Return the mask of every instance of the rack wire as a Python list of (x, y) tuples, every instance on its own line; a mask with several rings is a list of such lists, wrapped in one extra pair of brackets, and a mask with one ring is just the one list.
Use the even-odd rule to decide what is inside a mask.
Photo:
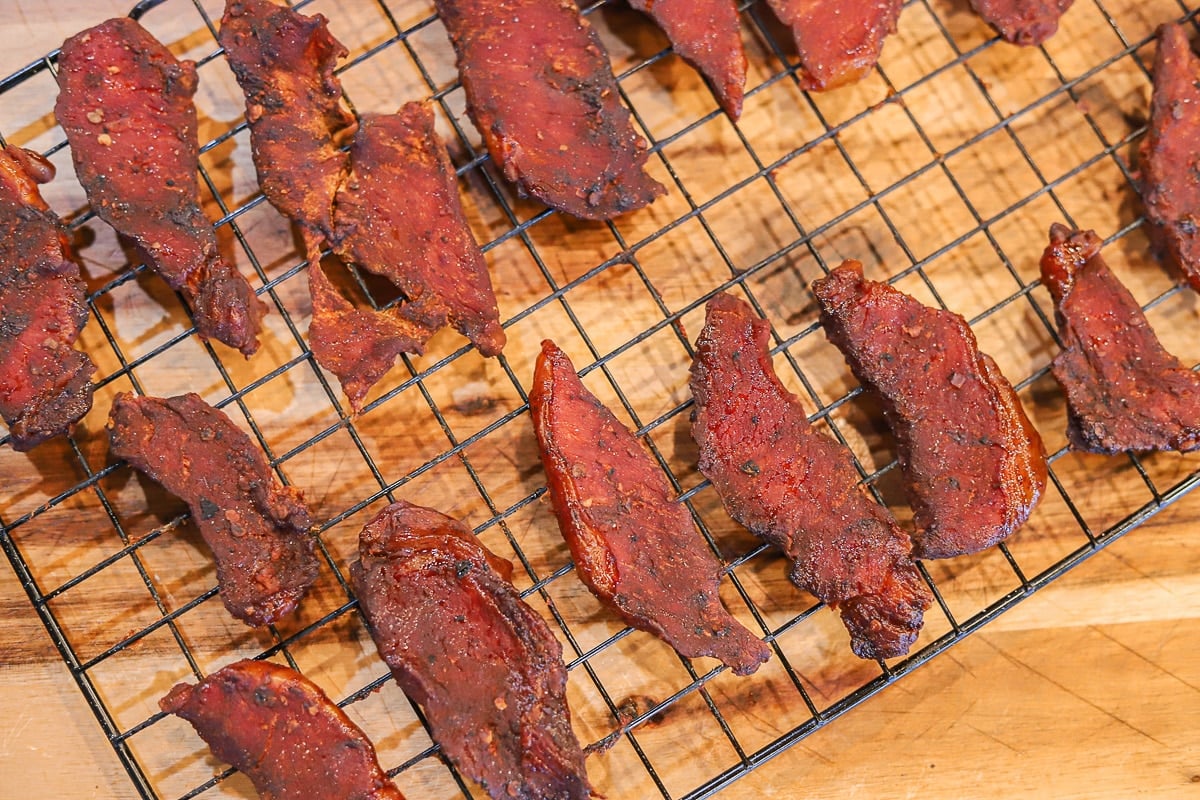
[[(1133, 194), (1129, 149), (1144, 132), (1147, 47), (1157, 24), (1195, 14), (1179, 1), (1078, 0), (1055, 40), (1033, 51), (1010, 49), (953, 0), (910, 0), (875, 73), (857, 88), (815, 97), (798, 90), (794, 52), (760, 0), (740, 3), (752, 72), (743, 120), (733, 126), (646, 20), (607, 0), (585, 8), (614, 57), (624, 100), (651, 144), (651, 170), (670, 191), (650, 209), (606, 224), (578, 224), (512, 195), (465, 119), (449, 46), (428, 3), (399, 0), (295, 3), (307, 13), (324, 12), (353, 53), (339, 71), (356, 112), (388, 111), (404, 99), (431, 98), (465, 186), (468, 210), (493, 270), (511, 346), (489, 363), (451, 334), (437, 337), (425, 358), (404, 358), (356, 418), (307, 351), (303, 250), (254, 186), (240, 99), (214, 41), (221, 3), (210, 0), (151, 0), (132, 11), (154, 34), (200, 63), (205, 201), (225, 248), (272, 308), (261, 354), (247, 362), (197, 340), (184, 304), (127, 264), (110, 232), (94, 220), (78, 186), (63, 178), (46, 188), (53, 205), (65, 212), (85, 262), (91, 320), (82, 340), (99, 365), (95, 409), (73, 437), (20, 457), (2, 447), (0, 465), (14, 489), (0, 504), (0, 545), (139, 795), (148, 798), (241, 796), (240, 776), (215, 762), (154, 704), (176, 680), (195, 680), (238, 657), (271, 658), (310, 674), (377, 740), (382, 761), (412, 797), (481, 797), (445, 760), (373, 651), (344, 576), (360, 526), (382, 504), (404, 496), (465, 518), (492, 549), (517, 561), (517, 586), (563, 640), (576, 730), (605, 754), (589, 759), (593, 779), (609, 797), (709, 798), (966, 637), (1193, 489), (1200, 479), (1195, 460), (1173, 455), (1098, 458), (1067, 451), (1064, 410), (1047, 372), (1058, 341), (1035, 272), (1045, 229), (1055, 219), (1097, 228), (1155, 322), (1185, 307), (1179, 287), (1149, 261)], [(854, 257), (904, 290), (967, 315), (977, 335), (1012, 379), (1049, 447), (1051, 487), (1024, 531), (983, 555), (921, 565), (937, 602), (910, 657), (882, 663), (855, 660), (833, 613), (787, 583), (780, 560), (725, 517), (687, 442), (686, 369), (705, 301), (719, 291), (738, 292), (772, 323), (777, 368), (814, 411), (812, 420), (852, 449), (865, 486), (903, 515), (894, 457), (874, 410), (820, 334), (807, 284), (836, 258)], [(534, 353), (547, 334), (569, 350), (590, 388), (628, 419), (688, 506), (707, 543), (729, 565), (722, 595), (735, 613), (773, 646), (773, 660), (752, 678), (734, 678), (714, 661), (680, 659), (655, 640), (614, 622), (579, 585), (546, 505), (525, 404)], [(122, 389), (161, 395), (198, 390), (253, 434), (282, 481), (302, 487), (321, 517), (322, 576), (294, 619), (249, 632), (222, 614), (212, 570), (181, 505), (106, 457), (103, 421), (111, 395)], [(56, 51), (0, 81), (0, 132), (11, 142), (40, 149), (69, 175), (66, 143), (51, 119)], [(753, 684), (777, 700), (775, 726), (765, 731), (729, 700)], [(352, 271), (345, 284), (377, 308), (397, 299)], [(1096, 517), (1090, 498), (1117, 495), (1121, 513)], [(1158, 326), (1169, 346), (1195, 361), (1200, 355)]]

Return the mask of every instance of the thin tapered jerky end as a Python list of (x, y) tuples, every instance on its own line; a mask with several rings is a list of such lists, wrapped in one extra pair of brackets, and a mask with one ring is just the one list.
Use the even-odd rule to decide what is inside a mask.
[(742, 111), (747, 64), (741, 37), (737, 6), (733, 0), (631, 0), (630, 5), (651, 17), (663, 31), (680, 57), (695, 67), (707, 81), (722, 108), (736, 122)]
[(972, 7), (986, 22), (998, 31), (1005, 40), (1013, 44), (1030, 47), (1044, 44), (1057, 30), (1060, 17), (1073, 5), (1074, 0), (971, 0)]
[(403, 319), (393, 310), (376, 311), (369, 308), (357, 308), (338, 292), (318, 261), (310, 261), (309, 284), (313, 313), (309, 329), (309, 344), (316, 362), (336, 376), (350, 403), (353, 414), (362, 410), (367, 393), (395, 364), (397, 358), (404, 353), (423, 354), (425, 342), (432, 333)]
[(895, 32), (903, 0), (768, 0), (768, 4), (779, 19), (793, 31), (801, 67), (797, 74), (801, 88), (812, 91), (828, 91), (852, 84), (866, 76), (879, 60), (885, 38)]

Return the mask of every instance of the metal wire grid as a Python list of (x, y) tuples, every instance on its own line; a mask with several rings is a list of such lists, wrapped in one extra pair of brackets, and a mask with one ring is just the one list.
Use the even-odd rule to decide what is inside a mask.
[[(923, 6), (954, 53), (953, 59), (900, 86), (879, 68), (889, 98), (838, 123), (827, 120), (818, 104), (806, 96), (807, 110), (819, 120), (824, 132), (778, 158), (765, 160), (737, 126), (733, 131), (756, 169), (707, 200), (695, 200), (666, 152), (719, 114), (716, 110), (651, 143), (652, 152), (671, 179), (670, 192), (684, 198), (688, 211), (650, 234), (631, 242), (616, 223), (606, 225), (620, 252), (565, 283), (556, 280), (531, 232), (553, 212), (543, 211), (523, 220), (447, 102), (458, 85), (438, 87), (411, 38), (436, 20), (432, 15), (408, 27), (399, 24), (389, 0), (375, 0), (395, 34), (340, 68), (345, 72), (389, 47), (402, 48), (415, 64), (469, 157), (457, 169), (485, 185), (510, 227), (484, 246), (487, 252), (512, 240), (522, 245), (551, 291), (504, 322), (508, 329), (552, 303), (559, 305), (593, 358), (580, 374), (599, 371), (692, 514), (714, 552), (721, 553), (709, 522), (693, 503), (706, 482), (685, 487), (651, 434), (678, 420), (691, 404), (685, 401), (652, 418), (642, 419), (612, 367), (614, 361), (661, 331), (670, 331), (689, 357), (693, 353), (681, 321), (719, 290), (741, 290), (761, 315), (771, 316), (754, 288), (754, 276), (800, 252), (828, 271), (815, 241), (866, 208), (878, 214), (911, 265), (894, 273), (893, 282), (916, 276), (939, 303), (943, 301), (925, 266), (981, 234), (1020, 289), (974, 316), (973, 326), (1013, 303), (1028, 303), (1052, 337), (1054, 327), (1030, 294), (1035, 283), (1024, 280), (993, 234), (992, 225), (1045, 196), (1069, 223), (1074, 220), (1055, 190), (1096, 164), (1112, 159), (1133, 189), (1128, 169), (1117, 153), (1143, 133), (1144, 125), (1111, 142), (1090, 110), (1080, 109), (1102, 149), (1058, 177), (1049, 180), (1011, 125), (1065, 95), (1077, 102), (1082, 84), (1124, 58), (1146, 70), (1136, 54), (1148, 39), (1129, 40), (1102, 0), (1090, 0), (1122, 42), (1119, 52), (1070, 79), (1047, 50), (1041, 50), (1059, 84), (1034, 102), (1006, 114), (973, 67), (972, 59), (996, 44), (995, 39), (963, 52), (928, 0), (909, 0), (906, 11)], [(406, 378), (368, 405), (365, 415), (406, 391), (418, 391), (447, 441), (442, 451), (399, 479), (389, 481), (341, 404), (339, 392), (314, 370), (337, 421), (283, 453), (273, 452), (246, 399), (250, 393), (311, 360), (301, 333), (275, 289), (307, 266), (303, 261), (270, 278), (239, 225), (240, 217), (263, 201), (261, 194), (238, 207), (228, 208), (208, 171), (200, 172), (220, 207), (222, 218), (248, 255), (263, 288), (300, 348), (300, 354), (240, 388), (211, 346), (207, 351), (229, 394), (217, 406), (238, 408), (283, 482), (288, 461), (343, 430), (378, 486), (362, 488), (360, 500), (323, 523), (323, 533), (381, 499), (394, 500), (398, 491), (444, 462), (459, 461), (491, 515), (475, 532), (498, 528), (533, 581), (524, 594), (542, 599), (564, 639), (573, 681), (588, 680), (612, 715), (611, 731), (596, 744), (627, 741), (663, 798), (711, 796), (974, 631), (1195, 487), (1200, 477), (1196, 471), (1161, 489), (1138, 457), (1128, 458), (1153, 498), (1103, 530), (1093, 530), (1054, 467), (1066, 454), (1065, 447), (1050, 455), (1052, 485), (1085, 537), (1076, 549), (1032, 575), (1005, 544), (998, 547), (1018, 586), (965, 618), (957, 618), (932, 575), (922, 566), (949, 629), (900, 662), (878, 664), (878, 673), (828, 705), (815, 698), (779, 641), (819, 612), (815, 605), (774, 626), (743, 583), (738, 570), (766, 551), (757, 545), (728, 561), (730, 579), (804, 704), (808, 718), (763, 746), (745, 747), (708, 688), (724, 671), (723, 667), (700, 674), (692, 663), (679, 659), (690, 680), (670, 696), (631, 712), (607, 688), (593, 662), (631, 633), (627, 628), (590, 647), (577, 640), (571, 621), (560, 614), (547, 591), (571, 569), (569, 564), (540, 577), (510, 527), (510, 521), (544, 494), (542, 487), (507, 505), (498, 505), (471, 462), (468, 449), (526, 413), (524, 405), (507, 412), (469, 436), (458, 436), (426, 383), (467, 352), (466, 345), (423, 368), (405, 357)], [(130, 740), (160, 722), (160, 713), (122, 727), (94, 677), (96, 667), (160, 630), (170, 634), (196, 680), (205, 673), (178, 624), (181, 617), (215, 596), (215, 586), (176, 606), (165, 601), (141, 554), (148, 545), (185, 522), (183, 514), (139, 537), (129, 534), (100, 482), (122, 465), (93, 469), (78, 441), (69, 441), (82, 480), (34, 510), (0, 523), (0, 542), (61, 655), (140, 795), (147, 798), (164, 797), (131, 748)], [(134, 566), (157, 610), (158, 619), (86, 658), (56, 614), (53, 601), (126, 558)], [(43, 589), (13, 533), (75, 497), (100, 504), (123, 546), (58, 585)], [(668, 788), (639, 739), (644, 725), (693, 694), (700, 698), (736, 755), (736, 762), (681, 793)], [(617, 265), (629, 265), (662, 316), (608, 353), (598, 346), (570, 304), (572, 291)], [(641, 251), (691, 221), (698, 224), (729, 272), (722, 284), (673, 311), (667, 306), (642, 262)], [(923, 257), (913, 250), (881, 201), (929, 173), (945, 176), (973, 218), (974, 226)], [(835, 146), (866, 194), (866, 199), (813, 227), (807, 229), (775, 177), (780, 169), (819, 146)], [(883, 188), (874, 190), (838, 135), (886, 106), (901, 110), (930, 152), (928, 162)], [(718, 204), (760, 179), (766, 184), (795, 232), (791, 241), (747, 268), (736, 263), (709, 220)], [(979, 213), (948, 163), (988, 136), (1007, 135), (1041, 186), (990, 217)], [(905, 100), (923, 86), (962, 67), (995, 114), (994, 122), (942, 154)], [(785, 358), (820, 420), (843, 443), (850, 444), (834, 417), (860, 394), (857, 388), (827, 403), (791, 349), (816, 331), (815, 322), (785, 338), (773, 329), (774, 351)], [(127, 358), (96, 303), (145, 268), (137, 267), (89, 294), (88, 303), (121, 367), (98, 380), (98, 387), (124, 377), (141, 393), (135, 371), (194, 333), (184, 330), (143, 355)], [(274, 643), (260, 654), (298, 665), (290, 648), (356, 608), (335, 556), (322, 544), (323, 557), (344, 596), (336, 608), (289, 634), (271, 628)], [(754, 35), (784, 66), (790, 62), (759, 0), (750, 0), (741, 6)], [(55, 52), (0, 82), (0, 96), (42, 71), (54, 72)], [(665, 49), (620, 74), (624, 98), (644, 132), (651, 129), (623, 88), (631, 76), (670, 56)], [(882, 502), (878, 486), (896, 462), (875, 469), (855, 459), (864, 481)], [(381, 663), (376, 678), (339, 701), (349, 706), (377, 690), (389, 679)], [(795, 66), (780, 69), (748, 93), (750, 98), (778, 83), (797, 83)], [(441, 755), (431, 745), (391, 768), (395, 776)], [(180, 794), (181, 800), (203, 794), (233, 773), (230, 769)], [(521, 382), (504, 356), (498, 361), (523, 404), (527, 398)], [(245, 129), (244, 121), (203, 146), (206, 153)], [(375, 307), (388, 304), (356, 273), (361, 290)], [(1022, 391), (1046, 375), (1045, 366), (1015, 385)], [(214, 24), (199, 0), (191, 4), (215, 37)], [(464, 797), (473, 790), (446, 764)], [(1179, 291), (1176, 286), (1147, 303), (1149, 309)], [(1142, 223), (1137, 219), (1109, 238), (1116, 241)], [(162, 1), (142, 3), (132, 14), (140, 17)], [(86, 213), (71, 221), (76, 228), (91, 217)], [(1195, 14), (1179, 2), (1178, 17)], [(585, 10), (591, 14), (605, 4), (603, 0)]]

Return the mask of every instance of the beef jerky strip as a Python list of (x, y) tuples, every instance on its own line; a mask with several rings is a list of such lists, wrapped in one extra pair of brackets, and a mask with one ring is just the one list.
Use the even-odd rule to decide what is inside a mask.
[(375, 750), (369, 739), (318, 686), (293, 670), (264, 661), (243, 660), (226, 666), (194, 685), (178, 684), (158, 703), (163, 711), (188, 720), (216, 757), (245, 773), (263, 800), (397, 800), (405, 799), (379, 765)]
[(333, 241), (332, 205), (334, 196), (349, 170), (349, 155), (338, 147), (338, 140), (353, 130), (356, 121), (344, 104), (341, 82), (333, 72), (338, 60), (348, 54), (348, 49), (329, 32), (327, 19), (321, 14), (307, 16), (265, 0), (227, 0), (218, 39), (245, 97), (252, 156), (264, 195), (275, 208), (302, 227), (311, 258), (321, 239)]
[(733, 0), (631, 0), (632, 7), (649, 15), (664, 32), (678, 55), (691, 64), (706, 78), (723, 109), (736, 122), (742, 109), (747, 66), (740, 31), (737, 8)]
[(506, 341), (485, 260), (470, 230), (459, 199), (456, 175), (443, 143), (435, 131), (433, 113), (425, 103), (408, 103), (395, 114), (365, 119), (357, 133), (352, 150), (352, 172), (336, 195), (337, 253), (342, 257), (390, 280), (407, 299), (399, 313), (431, 334), (448, 323), (470, 339), (484, 356), (498, 356)]
[(390, 370), (402, 353), (423, 353), (428, 331), (402, 318), (396, 309), (377, 311), (357, 308), (341, 295), (326, 275), (319, 261), (309, 261), (309, 285), (313, 309), (309, 332), (310, 346), (318, 363), (336, 375), (354, 411), (360, 411), (371, 387)]
[(12, 447), (23, 452), (50, 438), (71, 432), (73, 425), (91, 409), (93, 389), (90, 379), (96, 368), (87, 355), (72, 348), (84, 326), (88, 315), (79, 269), (72, 259), (63, 224), (43, 199), (36, 185), (51, 180), (55, 169), (39, 155), (8, 144), (0, 153), (0, 414), (9, 427)]
[(1196, 290), (1200, 292), (1200, 177), (1197, 173), (1197, 155), (1200, 151), (1200, 60), (1191, 49), (1183, 25), (1169, 24), (1161, 27), (1154, 68), (1149, 130), (1139, 149), (1140, 190), (1153, 239), (1165, 258)]
[(785, 553), (792, 564), (790, 579), (840, 612), (851, 637), (851, 649), (862, 658), (889, 658), (906, 654), (919, 632), (932, 596), (911, 557), (912, 544), (888, 510), (873, 501), (858, 487), (859, 477), (847, 448), (812, 428), (797, 397), (785, 389), (772, 368), (768, 345), (769, 325), (733, 295), (719, 294), (709, 302), (691, 370), (691, 388), (696, 404), (692, 417), (692, 433), (699, 446), (699, 469), (713, 484), (730, 516)]
[(1070, 8), (1074, 0), (971, 0), (971, 5), (981, 18), (998, 31), (1007, 42), (1023, 46), (1037, 46), (1049, 39), (1057, 30), (1059, 18)]
[(742, 626), (723, 606), (719, 592), (721, 566), (707, 548), (685, 506), (672, 500), (666, 478), (633, 435), (583, 385), (568, 358), (553, 342), (545, 341), (536, 365), (529, 406), (558, 524), (574, 558), (577, 574), (591, 591), (630, 625), (656, 635), (687, 657), (708, 656), (718, 658), (740, 676), (752, 673), (769, 658), (770, 649)]
[(317, 577), (318, 566), (314, 551), (313, 522), (298, 490), (278, 484), (263, 453), (222, 413), (194, 394), (165, 399), (120, 393), (114, 402), (109, 419), (110, 451), (187, 503), (200, 533), (213, 553), (222, 602), (232, 615), (252, 626), (271, 624), (292, 611)]
[(436, 0), (435, 4), (456, 52), (459, 74), (466, 93), (468, 111), (495, 162), (519, 189), (552, 207), (584, 219), (605, 219), (646, 206), (666, 189), (645, 173), (646, 143), (633, 129), (629, 112), (620, 104), (618, 87), (601, 40), (580, 13), (574, 0)]
[(582, 751), (572, 729), (566, 699), (566, 672), (559, 643), (540, 616), (524, 603), (510, 582), (511, 564), (486, 550), (464, 525), (434, 510), (399, 501), (380, 512), (360, 533), (359, 560), (351, 565), (351, 582), (379, 651), (403, 691), (423, 709), (434, 740), (461, 773), (480, 783), (494, 800), (583, 800), (591, 794)]
[(856, 82), (863, 78), (878, 62), (885, 38), (894, 32), (904, 0), (768, 0), (768, 5), (780, 20), (792, 30), (799, 56), (800, 68), (797, 75), (802, 89), (822, 91), (836, 89)]
[(198, 85), (194, 61), (181, 62), (132, 18), (115, 18), (72, 37), (63, 44), (58, 66), (60, 91), (54, 112), (70, 143), (76, 173), (97, 215), (138, 246), (150, 267), (191, 304), (200, 336), (223, 342), (248, 356), (256, 352), (264, 304), (256, 298), (247, 280), (220, 256), (212, 226), (199, 207), (197, 117), (192, 98)]
[(1023, 523), (1043, 493), (1048, 475), (1041, 439), (1028, 419), (1014, 391), (991, 358), (979, 352), (973, 332), (962, 317), (949, 311), (932, 309), (884, 283), (865, 280), (859, 262), (847, 261), (811, 286), (821, 306), (821, 320), (829, 340), (840, 349), (861, 384), (881, 399), (887, 421), (896, 438), (899, 460), (918, 531), (913, 552), (921, 558), (944, 558), (978, 551), (1004, 540)]
[(1100, 254), (1101, 240), (1091, 231), (1075, 231), (1055, 223), (1050, 230), (1050, 242), (1041, 259), (1042, 280), (1053, 298), (1063, 351), (1052, 361), (1052, 373), (1067, 395), (1069, 441), (1074, 448), (1101, 454), (1135, 450), (1194, 450), (1200, 447), (1200, 377), (1163, 348), (1134, 297), (1109, 269)]
[(245, 95), (253, 159), (264, 194), (274, 207), (299, 225), (307, 248), (312, 315), (308, 340), (317, 363), (336, 375), (354, 411), (360, 410), (368, 390), (391, 368), (400, 353), (421, 353), (429, 332), (408, 323), (393, 312), (353, 307), (329, 281), (320, 264), (321, 247), (335, 242), (334, 197), (349, 173), (350, 155), (339, 148), (339, 140), (353, 131), (356, 121), (344, 104), (342, 86), (334, 71), (338, 60), (349, 52), (330, 32), (324, 15), (307, 16), (265, 0), (228, 0), (219, 37), (227, 59)]

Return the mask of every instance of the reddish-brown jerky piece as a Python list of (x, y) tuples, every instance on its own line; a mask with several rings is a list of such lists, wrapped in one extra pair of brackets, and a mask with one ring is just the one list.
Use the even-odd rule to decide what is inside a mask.
[(1057, 223), (1050, 229), (1050, 242), (1041, 259), (1042, 280), (1053, 298), (1063, 351), (1052, 362), (1052, 372), (1066, 394), (1068, 410), (1068, 438), (1073, 448), (1100, 453), (1113, 453), (1134, 450), (1194, 450), (1200, 447), (1200, 377), (1163, 348), (1136, 300), (1111, 272), (1100, 255), (1101, 241), (1092, 231), (1073, 231)]
[(309, 332), (310, 346), (318, 363), (336, 375), (354, 412), (361, 410), (366, 396), (371, 387), (390, 370), (401, 353), (422, 353), (427, 331), (400, 317), (395, 309), (377, 312), (371, 309), (358, 309), (341, 295), (327, 277), (319, 261), (311, 261), (309, 268), (309, 286), (313, 309)]
[(559, 643), (540, 616), (525, 604), (509, 580), (511, 564), (486, 550), (463, 524), (434, 510), (399, 501), (383, 510), (360, 532), (359, 559), (351, 565), (352, 584), (379, 651), (406, 695), (422, 707), (433, 737), (461, 773), (480, 783), (494, 800), (583, 800), (591, 795), (582, 750), (572, 730), (566, 699), (566, 672)]
[(120, 393), (114, 401), (109, 419), (110, 451), (189, 504), (194, 522), (214, 556), (221, 599), (231, 614), (252, 626), (270, 624), (291, 612), (317, 576), (318, 568), (311, 529), (313, 523), (297, 489), (279, 485), (260, 449), (222, 413), (193, 393), (165, 399)]
[(723, 109), (736, 122), (742, 111), (747, 65), (741, 38), (737, 8), (733, 0), (629, 0), (632, 7), (649, 15), (664, 32), (678, 55), (691, 64), (706, 78)]
[(353, 144), (350, 175), (335, 197), (339, 256), (390, 280), (407, 298), (399, 313), (431, 334), (448, 323), (470, 339), (484, 356), (498, 356), (506, 341), (486, 264), (468, 224), (459, 199), (456, 175), (443, 143), (435, 131), (433, 112), (423, 103), (407, 103), (396, 114), (369, 118), (363, 121)]
[(150, 267), (191, 304), (200, 336), (223, 342), (248, 356), (256, 352), (264, 304), (256, 298), (247, 280), (220, 256), (213, 228), (199, 207), (197, 117), (192, 98), (198, 85), (194, 61), (181, 62), (132, 18), (115, 18), (74, 36), (64, 42), (58, 64), (60, 91), (54, 112), (70, 143), (76, 173), (97, 215), (138, 246)]
[(456, 52), (459, 74), (466, 94), (468, 111), (495, 162), (519, 189), (552, 207), (584, 219), (605, 219), (646, 206), (666, 189), (645, 173), (646, 143), (633, 129), (629, 112), (620, 104), (618, 86), (601, 41), (572, 0), (436, 0), (435, 4)]
[(1071, 6), (1074, 0), (971, 0), (971, 5), (981, 18), (998, 31), (1007, 42), (1023, 46), (1037, 46), (1049, 39), (1057, 30), (1059, 19)]
[(1200, 179), (1195, 168), (1200, 146), (1200, 61), (1190, 47), (1184, 28), (1176, 23), (1161, 27), (1155, 63), (1149, 129), (1139, 149), (1140, 191), (1155, 243), (1167, 261), (1184, 276), (1193, 288), (1200, 292)]
[(12, 448), (24, 452), (52, 437), (67, 434), (91, 408), (93, 389), (90, 379), (96, 368), (88, 356), (72, 347), (86, 323), (88, 312), (78, 266), (73, 262), (63, 224), (42, 198), (37, 185), (53, 178), (54, 168), (39, 155), (10, 145), (0, 151), (0, 414), (9, 427)]
[(194, 685), (179, 683), (159, 703), (162, 710), (188, 720), (216, 757), (247, 774), (262, 800), (405, 800), (380, 766), (372, 742), (319, 687), (294, 670), (263, 661), (242, 660), (222, 668)]
[(265, 0), (228, 0), (219, 38), (245, 96), (254, 165), (265, 196), (277, 209), (300, 226), (309, 258), (309, 288), (313, 306), (308, 339), (316, 362), (336, 375), (354, 411), (360, 410), (368, 390), (391, 368), (400, 353), (420, 353), (429, 332), (401, 320), (395, 312), (353, 307), (328, 280), (319, 263), (322, 245), (335, 243), (334, 198), (350, 171), (350, 155), (340, 149), (337, 141), (351, 132), (357, 123), (344, 104), (342, 86), (334, 71), (338, 60), (349, 52), (330, 32), (324, 15), (307, 16)]
[(327, 19), (321, 14), (306, 16), (266, 0), (227, 0), (218, 38), (245, 97), (253, 160), (264, 195), (278, 210), (301, 226), (306, 239), (333, 238), (332, 201), (349, 168), (349, 156), (337, 146), (337, 139), (354, 128), (355, 120), (343, 103), (342, 87), (334, 72), (337, 61), (349, 52), (329, 31)]
[(699, 446), (699, 469), (713, 484), (730, 516), (785, 553), (792, 564), (790, 579), (840, 612), (851, 637), (851, 649), (862, 658), (888, 658), (905, 655), (918, 635), (932, 596), (911, 557), (911, 542), (887, 509), (872, 501), (858, 486), (859, 478), (847, 449), (830, 437), (817, 433), (810, 425), (798, 398), (784, 388), (773, 370), (769, 353), (769, 325), (754, 314), (748, 305), (726, 293), (709, 300), (691, 371), (691, 388), (696, 404), (692, 417), (692, 433)]
[(917, 528), (914, 553), (921, 558), (942, 558), (975, 552), (1001, 541), (1023, 524), (1043, 493), (1048, 473), (1041, 439), (1029, 421), (1013, 389), (990, 357), (980, 352), (971, 329), (960, 315), (928, 307), (884, 283), (865, 280), (859, 262), (847, 261), (811, 286), (821, 306), (821, 320), (829, 340), (840, 349), (860, 382), (881, 399), (888, 424), (896, 437), (898, 454)]
[(739, 675), (751, 674), (770, 657), (770, 649), (740, 624), (723, 606), (719, 592), (721, 565), (707, 549), (686, 507), (671, 499), (668, 480), (633, 435), (583, 385), (566, 355), (547, 339), (537, 362), (529, 401), (548, 488), (562, 534), (569, 545), (579, 577), (597, 597), (632, 626), (658, 636), (686, 657), (709, 656), (719, 659)]
[(860, 81), (878, 62), (885, 38), (894, 32), (904, 0), (768, 0), (768, 4), (780, 20), (792, 30), (799, 56), (800, 69), (797, 75), (802, 89), (824, 91), (838, 88)]

